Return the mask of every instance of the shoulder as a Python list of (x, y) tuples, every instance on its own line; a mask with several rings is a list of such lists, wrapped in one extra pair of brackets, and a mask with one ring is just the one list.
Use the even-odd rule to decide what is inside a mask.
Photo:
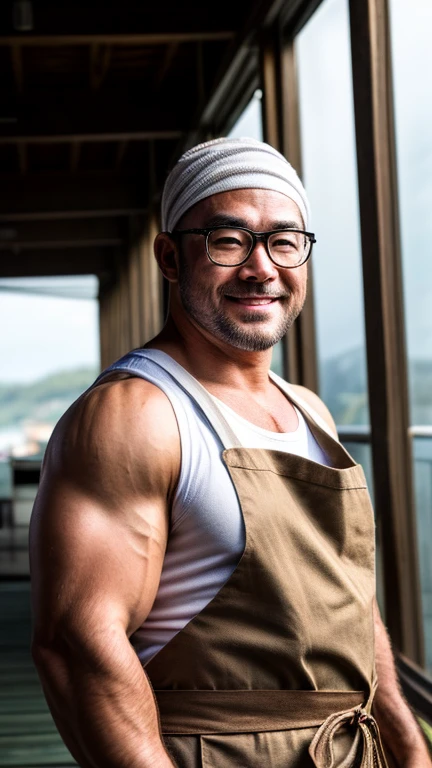
[(83, 395), (66, 412), (56, 427), (48, 447), (45, 466), (51, 474), (61, 475), (88, 486), (89, 492), (106, 492), (113, 495), (130, 493), (132, 488), (148, 493), (156, 483), (175, 484), (180, 464), (180, 441), (176, 418), (169, 399), (158, 387), (142, 379), (131, 377), (101, 384)]
[(328, 425), (337, 438), (338, 436), (336, 425), (332, 416), (329, 410), (322, 400), (311, 390), (303, 386), (290, 384), (291, 388), (313, 408), (324, 420)]

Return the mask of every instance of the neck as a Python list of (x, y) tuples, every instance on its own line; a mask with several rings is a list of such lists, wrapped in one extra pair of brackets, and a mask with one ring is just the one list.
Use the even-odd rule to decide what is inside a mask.
[(168, 354), (211, 391), (234, 388), (251, 392), (265, 392), (270, 385), (269, 374), (272, 353), (272, 349), (256, 352), (245, 351), (229, 345), (214, 337), (187, 317), (176, 317), (171, 312), (161, 333), (145, 346), (161, 350)]

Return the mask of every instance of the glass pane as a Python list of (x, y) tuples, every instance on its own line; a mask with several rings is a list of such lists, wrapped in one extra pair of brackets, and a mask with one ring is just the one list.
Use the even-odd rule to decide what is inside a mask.
[(369, 423), (367, 387), (358, 197), (349, 33), (348, 4), (346, 0), (325, 0), (297, 37), (296, 50), (298, 66), (303, 178), (312, 208), (311, 229), (318, 239), (312, 256), (313, 266), (320, 394), (330, 409), (338, 425), (361, 425)]
[(397, 161), (402, 252), (402, 258), (408, 363), (411, 425), (420, 425), (413, 443), (418, 545), (427, 668), (432, 673), (432, 490), (431, 480), (432, 458), (432, 333), (432, 264), (430, 256), (430, 246), (432, 235), (432, 102), (429, 96), (429, 74), (432, 70), (432, 49), (430, 43), (432, 32), (432, 5), (429, 0), (413, 0), (408, 11), (404, 0), (390, 0)]
[(0, 356), (3, 362), (0, 378), (0, 576), (22, 576), (28, 574), (28, 524), (38, 486), (40, 466), (47, 442), (56, 422), (69, 406), (95, 378), (99, 366), (98, 304), (97, 299), (98, 281), (95, 277), (0, 279), (0, 326), (9, 331), (0, 335)]
[(262, 94), (261, 90), (256, 90), (251, 100), (232, 128), (228, 136), (232, 138), (250, 137), (262, 141), (263, 139), (262, 114), (262, 109), (261, 102)]
[(390, 7), (391, 11), (397, 155), (406, 323), (410, 382), (411, 424), (432, 425), (432, 266), (430, 255), (430, 244), (432, 240), (432, 100), (429, 94), (429, 74), (432, 70), (432, 47), (430, 43), (432, 32), (432, 3), (428, 0), (412, 0), (408, 14), (405, 0), (391, 0)]
[(426, 664), (428, 671), (432, 676), (432, 530), (432, 429), (429, 436), (425, 435), (415, 437), (413, 441), (415, 487), (417, 506), (417, 519), (418, 547), (424, 623), (424, 632)]

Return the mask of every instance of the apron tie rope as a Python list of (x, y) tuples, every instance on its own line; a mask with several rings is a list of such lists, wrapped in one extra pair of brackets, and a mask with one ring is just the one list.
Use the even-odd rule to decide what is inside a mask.
[(330, 715), (319, 728), (310, 745), (309, 752), (316, 768), (335, 768), (333, 739), (337, 731), (344, 725), (357, 725), (358, 729), (352, 747), (343, 762), (338, 764), (338, 768), (354, 768), (359, 742), (361, 737), (363, 750), (360, 768), (389, 768), (386, 760), (378, 727), (375, 718), (362, 707), (358, 707)]

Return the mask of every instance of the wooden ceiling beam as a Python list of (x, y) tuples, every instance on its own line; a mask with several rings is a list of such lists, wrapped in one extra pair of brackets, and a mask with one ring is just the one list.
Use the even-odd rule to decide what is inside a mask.
[(231, 41), (235, 35), (233, 30), (220, 30), (196, 32), (166, 32), (150, 34), (145, 33), (115, 34), (40, 35), (28, 35), (24, 37), (19, 35), (0, 36), (0, 46), (27, 47), (50, 47), (96, 45), (121, 46), (149, 46), (188, 43), (192, 42), (221, 41)]
[(124, 0), (120, 3), (78, 2), (71, 0), (45, 0), (35, 3), (34, 29), (21, 34), (14, 29), (11, 10), (12, 0), (0, 3), (0, 28), (4, 40), (25, 39), (25, 44), (35, 45), (40, 38), (44, 46), (52, 40), (54, 45), (64, 42), (68, 45), (100, 42), (139, 45), (164, 44), (171, 41), (188, 42), (198, 39), (227, 39), (237, 29), (249, 7), (247, 0), (239, 0), (236, 4), (229, 0), (218, 0), (217, 8), (210, 3), (180, 3), (176, 0), (166, 0), (156, 3), (141, 2), (137, 0)]
[(10, 51), (15, 84), (18, 93), (22, 92), (24, 88), (24, 74), (22, 56), (21, 47), (18, 43), (14, 45), (11, 45)]
[(141, 212), (147, 203), (145, 190), (139, 180), (112, 174), (78, 174), (72, 175), (43, 174), (30, 176), (3, 175), (0, 179), (0, 221), (12, 221), (55, 218), (80, 218), (84, 216), (118, 216)]
[(39, 243), (45, 243), (47, 248), (60, 241), (67, 241), (72, 244), (85, 242), (98, 243), (104, 242), (111, 246), (127, 240), (128, 228), (124, 221), (114, 218), (85, 218), (81, 220), (62, 219), (49, 221), (25, 221), (19, 222), (5, 221), (0, 224), (0, 249), (14, 248), (17, 243), (22, 247), (39, 247)]
[(81, 143), (78, 141), (73, 141), (70, 146), (70, 169), (71, 173), (76, 173), (78, 168), (79, 160), (81, 152)]
[(66, 252), (62, 249), (43, 252), (29, 250), (17, 254), (12, 251), (0, 251), (0, 277), (20, 277), (58, 275), (76, 275), (87, 274), (106, 275), (113, 271), (118, 254), (112, 249), (98, 248), (84, 248)]
[(76, 239), (35, 241), (17, 240), (12, 243), (0, 241), (0, 252), (6, 251), (18, 253), (24, 250), (38, 250), (36, 251), (47, 250), (73, 249), (90, 248), (99, 248), (104, 247), (111, 248), (123, 245), (123, 240), (119, 238), (115, 239), (105, 238), (107, 239)]
[(0, 99), (0, 144), (69, 142), (170, 140), (177, 139), (188, 129), (190, 117), (187, 102), (181, 110), (177, 101), (161, 107), (153, 106), (151, 95), (146, 98), (138, 97), (137, 87), (125, 87), (98, 91), (70, 91), (65, 94), (64, 89), (34, 89), (21, 95), (15, 102), (11, 97)]
[(18, 160), (19, 168), (21, 175), (25, 175), (27, 171), (27, 143), (23, 142), (19, 144), (18, 143), (17, 148)]
[[(184, 131), (178, 130), (161, 130), (159, 131), (147, 131), (96, 133), (81, 134), (79, 133), (67, 133), (63, 134), (47, 133), (43, 135), (37, 135), (30, 133), (26, 133), (22, 135), (0, 135), (0, 145), (11, 144), (41, 144), (109, 142), (150, 141), (155, 140), (159, 141), (179, 139), (184, 133)], [(0, 118), (0, 131), (4, 125)]]
[(155, 88), (159, 89), (172, 65), (174, 59), (178, 51), (179, 47), (179, 42), (172, 42), (167, 45), (162, 65), (159, 70), (155, 74)]
[(115, 169), (117, 172), (120, 171), (127, 148), (128, 144), (127, 140), (122, 140), (118, 142), (116, 150), (115, 165)]
[(90, 46), (89, 67), (90, 85), (92, 91), (98, 90), (101, 86), (108, 72), (110, 64), (112, 50), (111, 46), (106, 44), (92, 43)]

